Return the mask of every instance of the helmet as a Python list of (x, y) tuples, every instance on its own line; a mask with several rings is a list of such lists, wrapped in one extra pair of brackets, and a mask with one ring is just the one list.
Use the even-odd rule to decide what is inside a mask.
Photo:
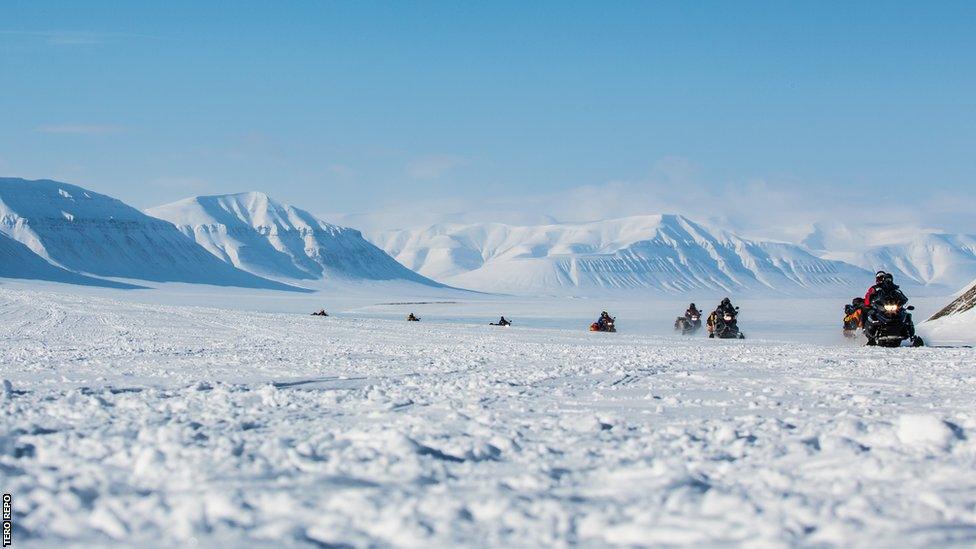
[(863, 297), (857, 297), (852, 300), (852, 304), (856, 307), (860, 307), (864, 305), (865, 301)]
[(889, 273), (886, 273), (884, 276), (884, 282), (887, 283), (893, 283), (893, 275)]
[(885, 276), (889, 274), (884, 271), (878, 271), (875, 276), (876, 283), (880, 283), (884, 281)]
[(721, 302), (721, 304), (725, 305), (726, 304), (730, 304), (731, 302), (730, 298), (729, 297), (725, 297)]
[(696, 307), (694, 303), (691, 303), (689, 307), (691, 309), (696, 309)]

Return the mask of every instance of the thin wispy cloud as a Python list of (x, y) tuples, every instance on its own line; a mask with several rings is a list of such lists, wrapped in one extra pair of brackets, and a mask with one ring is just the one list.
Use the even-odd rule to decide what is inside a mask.
[(155, 39), (155, 36), (133, 33), (85, 31), (32, 31), (10, 30), (0, 30), (0, 36), (10, 36), (41, 40), (48, 44), (65, 46), (78, 45), (93, 45), (113, 43), (129, 39)]
[(88, 124), (50, 124), (36, 127), (34, 131), (38, 133), (55, 134), (95, 135), (102, 135), (120, 133), (126, 131), (125, 127), (114, 125)]

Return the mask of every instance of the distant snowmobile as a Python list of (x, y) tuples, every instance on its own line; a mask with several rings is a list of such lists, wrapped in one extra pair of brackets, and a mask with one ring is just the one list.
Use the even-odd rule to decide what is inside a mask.
[(329, 316), (327, 312), (323, 309), (318, 312), (314, 312), (310, 314), (313, 316), (321, 316), (325, 317)]
[(421, 320), (420, 318), (416, 316), (412, 313), (410, 313), (407, 317), (406, 321), (411, 321), (416, 322)]
[(595, 332), (616, 332), (615, 323), (615, 317), (611, 317), (605, 310), (601, 315), (597, 322), (591, 323), (589, 330)]
[(730, 339), (745, 339), (745, 335), (739, 330), (737, 323), (738, 307), (720, 308), (711, 314), (709, 318), (709, 338)]
[(843, 319), (843, 333), (845, 337), (852, 338), (857, 337), (857, 331), (863, 328), (864, 308), (864, 299), (859, 297), (853, 299), (851, 304), (845, 305), (844, 310), (845, 315)]
[(692, 335), (700, 329), (702, 324), (700, 314), (694, 314), (689, 316), (681, 316), (676, 318), (674, 325), (675, 331), (680, 331), (682, 335)]
[(511, 326), (512, 322), (507, 319), (503, 316), (501, 316), (500, 320), (496, 323), (489, 323), (490, 325), (495, 326)]

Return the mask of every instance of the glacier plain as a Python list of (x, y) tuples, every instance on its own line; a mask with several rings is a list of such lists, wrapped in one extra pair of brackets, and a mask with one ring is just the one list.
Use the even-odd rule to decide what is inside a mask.
[[(558, 321), (516, 315), (514, 328), (490, 328), (488, 312), (502, 307), (492, 298), (405, 304), (348, 300), (332, 318), (297, 313), (300, 297), (271, 292), (251, 310), (232, 293), (206, 300), (192, 293), (91, 290), (84, 294), (6, 283), (0, 294), (0, 490), (14, 494), (14, 542), (42, 546), (80, 544), (342, 546), (738, 545), (971, 546), (976, 540), (976, 354), (969, 348), (871, 349), (771, 328), (773, 313), (751, 320), (744, 304), (743, 328), (759, 337), (730, 342), (662, 335), (636, 319), (660, 307), (662, 321), (676, 308), (636, 302), (619, 311), (622, 334), (594, 334)], [(554, 318), (599, 313), (599, 301), (561, 299), (548, 302)], [(543, 302), (512, 302), (503, 306), (528, 314)], [(419, 324), (400, 320), (409, 308), (426, 318)], [(816, 313), (818, 328), (835, 314)]]

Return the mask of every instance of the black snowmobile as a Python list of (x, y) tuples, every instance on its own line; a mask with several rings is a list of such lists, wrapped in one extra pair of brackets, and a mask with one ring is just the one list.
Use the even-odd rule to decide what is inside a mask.
[(737, 323), (738, 307), (732, 309), (717, 310), (713, 313), (712, 328), (709, 334), (709, 338), (730, 339), (745, 339), (745, 335), (739, 330)]
[(923, 339), (915, 334), (915, 329), (910, 311), (914, 310), (914, 306), (908, 306), (900, 299), (886, 299), (882, 304), (872, 307), (865, 319), (864, 329), (868, 346), (897, 347), (901, 346), (904, 341), (908, 340), (913, 347), (920, 347), (925, 345)]
[(504, 317), (503, 315), (499, 320), (498, 322), (494, 323), (489, 323), (490, 325), (495, 326), (511, 326), (512, 322)]
[(692, 314), (690, 315), (677, 317), (674, 324), (674, 331), (680, 331), (681, 335), (692, 335), (700, 329), (702, 324), (700, 314)]

